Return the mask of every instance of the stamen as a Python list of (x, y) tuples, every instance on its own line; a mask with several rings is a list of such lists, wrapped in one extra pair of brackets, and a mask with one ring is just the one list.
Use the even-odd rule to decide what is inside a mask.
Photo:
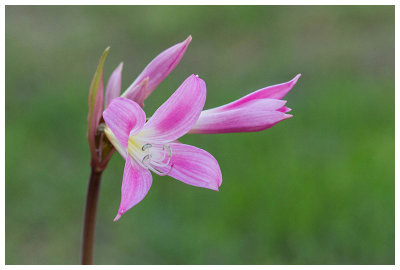
[(142, 147), (142, 151), (146, 151), (146, 150), (151, 148), (153, 146), (151, 144), (147, 143), (148, 144), (144, 144)]
[[(144, 167), (148, 169), (161, 176), (163, 176), (169, 174), (172, 169), (173, 165), (170, 164), (172, 157), (172, 150), (170, 146), (166, 144), (164, 145), (163, 146), (162, 151), (163, 149), (163, 154), (160, 158), (160, 155), (154, 155), (159, 158), (154, 159), (154, 157), (151, 152), (152, 152), (151, 148), (153, 148), (155, 152), (156, 150), (157, 152), (156, 147), (149, 143), (147, 143), (142, 146), (142, 151), (147, 153), (148, 154), (143, 157), (141, 164), (142, 163)], [(157, 168), (167, 168), (169, 167), (168, 171), (164, 172)], [(168, 159), (165, 161), (166, 157)]]
[(158, 166), (159, 167), (165, 167), (169, 166), (168, 162), (167, 164), (164, 164), (154, 160), (152, 160), (152, 164), (154, 164)]
[(142, 163), (148, 168), (150, 165), (151, 160), (150, 162), (151, 158), (151, 157), (150, 155), (147, 155), (143, 158)]
[(169, 172), (163, 172), (159, 170), (151, 165), (147, 168), (149, 169), (155, 173), (161, 176), (164, 176), (169, 174), (173, 167), (173, 165), (171, 165), (168, 171)]
[(166, 149), (168, 150), (169, 158), (167, 162), (169, 164), (171, 160), (172, 156), (172, 150), (170, 146), (166, 144), (164, 145), (163, 146), (163, 150), (167, 150)]

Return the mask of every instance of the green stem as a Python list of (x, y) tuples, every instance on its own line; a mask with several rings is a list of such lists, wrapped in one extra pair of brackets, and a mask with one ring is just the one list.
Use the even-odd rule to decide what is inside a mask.
[(92, 167), (91, 173), (88, 186), (86, 201), (85, 213), (84, 222), (83, 239), (82, 246), (82, 256), (81, 263), (86, 265), (87, 264), (93, 264), (93, 254), (95, 234), (96, 217), (98, 197), (99, 193), (102, 171), (99, 171)]

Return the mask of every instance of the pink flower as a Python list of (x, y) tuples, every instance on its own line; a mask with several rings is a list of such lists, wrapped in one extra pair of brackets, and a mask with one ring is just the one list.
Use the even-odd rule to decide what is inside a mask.
[[(192, 39), (190, 35), (186, 40), (167, 49), (155, 57), (145, 68), (136, 79), (121, 96), (130, 99), (134, 101), (143, 107), (144, 101), (154, 90), (168, 75), (177, 65), (179, 63)], [(106, 89), (106, 95), (105, 106), (108, 106), (114, 98), (120, 96), (121, 88), (121, 76), (123, 63), (121, 63), (114, 71), (110, 77)]]
[(217, 190), (222, 182), (222, 174), (217, 161), (212, 155), (201, 149), (175, 141), (188, 132), (196, 122), (203, 108), (206, 97), (206, 86), (204, 81), (194, 75), (190, 75), (175, 92), (154, 114), (146, 123), (145, 113), (137, 103), (124, 97), (115, 98), (103, 113), (103, 117), (107, 125), (104, 131), (107, 137), (117, 150), (126, 159), (121, 191), (121, 202), (115, 221), (119, 219), (125, 212), (140, 202), (147, 194), (152, 184), (152, 177), (150, 171), (160, 175), (168, 175), (189, 185)]
[(295, 78), (288, 82), (267, 87), (256, 91), (231, 103), (215, 108), (202, 111), (199, 118), (196, 123), (190, 131), (190, 133), (206, 133), (210, 134), (215, 133), (250, 132), (265, 130), (271, 127), (281, 121), (292, 117), (292, 114), (285, 114), (292, 109), (285, 106), (286, 101), (281, 100), (293, 87), (301, 75), (299, 73)]

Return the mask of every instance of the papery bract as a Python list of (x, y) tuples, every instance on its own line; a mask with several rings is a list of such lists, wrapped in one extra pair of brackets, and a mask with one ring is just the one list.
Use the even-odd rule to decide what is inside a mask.
[(103, 108), (103, 102), (104, 96), (103, 87), (103, 69), (105, 60), (109, 52), (109, 46), (103, 53), (100, 59), (95, 73), (90, 86), (89, 95), (89, 103), (88, 101), (89, 108), (87, 122), (87, 136), (91, 153), (91, 158), (92, 166), (96, 166), (100, 163), (100, 159), (96, 144), (96, 135), (98, 126), (100, 121)]

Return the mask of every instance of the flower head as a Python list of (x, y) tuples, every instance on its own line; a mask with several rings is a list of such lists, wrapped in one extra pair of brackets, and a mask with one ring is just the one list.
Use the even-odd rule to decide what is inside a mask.
[(218, 163), (212, 155), (201, 149), (175, 141), (187, 133), (196, 122), (203, 108), (206, 97), (206, 86), (204, 81), (196, 76), (191, 74), (166, 102), (160, 106), (147, 123), (145, 113), (137, 103), (122, 97), (114, 99), (109, 106), (103, 113), (103, 117), (107, 125), (105, 132), (106, 136), (126, 161), (121, 192), (121, 203), (115, 220), (119, 219), (124, 213), (142, 200), (150, 189), (152, 182), (152, 177), (150, 171), (160, 175), (168, 175), (189, 185), (217, 190), (222, 182), (222, 175)]
[[(196, 147), (180, 143), (176, 140), (188, 133), (219, 133), (260, 131), (271, 127), (277, 123), (293, 116), (286, 113), (292, 110), (285, 106), (286, 102), (282, 98), (295, 86), (300, 74), (288, 82), (263, 88), (226, 105), (202, 111), (206, 97), (206, 83), (196, 75), (189, 76), (167, 101), (160, 107), (146, 123), (146, 116), (142, 108), (145, 100), (161, 82), (176, 67), (191, 41), (190, 37), (164, 51), (152, 60), (124, 93), (120, 97), (123, 63), (119, 64), (109, 78), (104, 95), (103, 90), (103, 68), (108, 49), (103, 53), (91, 85), (89, 97), (88, 136), (92, 157), (92, 166), (99, 170), (103, 170), (115, 149), (125, 158), (125, 166), (121, 190), (121, 202), (115, 221), (119, 219), (124, 213), (137, 204), (146, 196), (152, 184), (151, 172), (161, 175), (168, 175), (189, 185), (217, 190), (222, 182), (222, 174), (218, 163), (212, 155), (205, 151)], [(101, 118), (101, 112), (104, 107), (104, 111)]]

